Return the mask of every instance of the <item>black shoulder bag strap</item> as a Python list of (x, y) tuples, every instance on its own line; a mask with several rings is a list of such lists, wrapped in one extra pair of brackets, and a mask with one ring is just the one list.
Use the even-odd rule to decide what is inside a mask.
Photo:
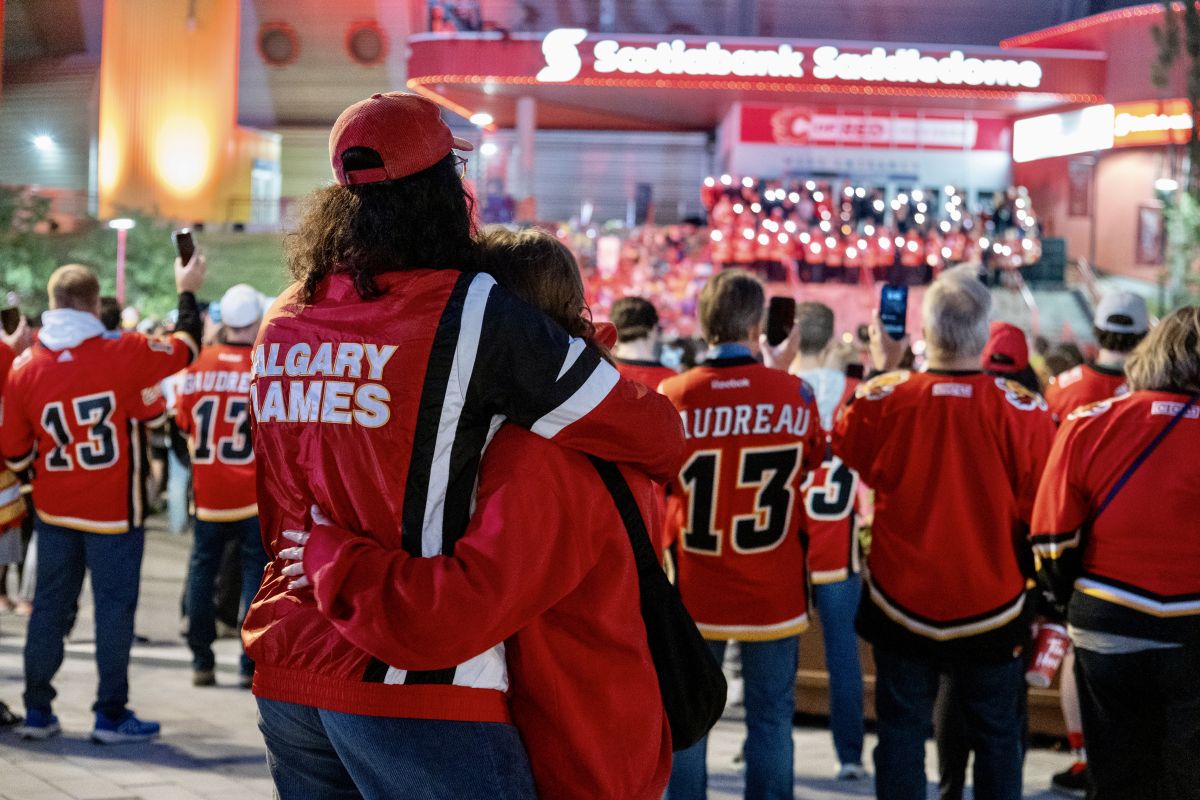
[(670, 729), (673, 749), (678, 752), (701, 740), (720, 717), (725, 705), (727, 686), (721, 668), (684, 605), (676, 587), (670, 583), (656, 555), (638, 505), (628, 484), (615, 464), (589, 456), (612, 498), (631, 543), (637, 570), (641, 614), (666, 716)]
[(1085, 524), (1084, 529), (1089, 529), (1136, 472), (1145, 462), (1171, 431), (1186, 415), (1188, 411), (1200, 401), (1200, 393), (1190, 398), (1167, 424), (1144, 449), (1113, 485), (1102, 502), (1090, 516)]

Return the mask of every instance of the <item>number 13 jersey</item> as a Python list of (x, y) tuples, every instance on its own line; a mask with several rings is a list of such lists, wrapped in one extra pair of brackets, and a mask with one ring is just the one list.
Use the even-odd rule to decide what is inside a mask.
[(688, 449), (686, 462), (672, 482), (672, 494), (682, 502), (678, 534), (678, 590), (703, 635), (708, 639), (771, 640), (799, 634), (807, 625), (807, 574), (802, 487), (809, 473), (821, 465), (825, 452), (825, 439), (812, 391), (801, 379), (758, 363), (740, 347), (734, 355), (709, 359), (704, 365), (663, 382), (659, 390), (672, 400), (683, 420)]
[(226, 522), (242, 520), (257, 516), (255, 463), (250, 431), (249, 394), (251, 375), (251, 348), (247, 345), (223, 344), (206, 348), (180, 378), (176, 414), (177, 426), (191, 439), (193, 475), (197, 519), (212, 522)]

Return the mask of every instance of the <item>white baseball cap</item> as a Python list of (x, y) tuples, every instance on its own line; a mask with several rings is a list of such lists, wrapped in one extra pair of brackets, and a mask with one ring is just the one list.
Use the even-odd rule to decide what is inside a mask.
[(1121, 334), (1139, 334), (1147, 332), (1149, 328), (1149, 320), (1146, 302), (1140, 295), (1127, 291), (1115, 291), (1104, 295), (1097, 306), (1093, 321), (1096, 328), (1106, 332)]
[(248, 326), (262, 319), (265, 307), (265, 299), (263, 295), (252, 287), (246, 284), (237, 284), (226, 291), (219, 303), (221, 320), (224, 325), (233, 328), (240, 328)]

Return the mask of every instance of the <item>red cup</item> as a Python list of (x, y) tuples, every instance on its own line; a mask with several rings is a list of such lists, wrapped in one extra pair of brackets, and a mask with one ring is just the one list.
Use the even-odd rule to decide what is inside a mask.
[(1035, 688), (1048, 688), (1061, 665), (1069, 646), (1069, 638), (1063, 625), (1048, 623), (1043, 623), (1038, 626), (1037, 638), (1035, 644), (1033, 661), (1025, 676), (1028, 685)]

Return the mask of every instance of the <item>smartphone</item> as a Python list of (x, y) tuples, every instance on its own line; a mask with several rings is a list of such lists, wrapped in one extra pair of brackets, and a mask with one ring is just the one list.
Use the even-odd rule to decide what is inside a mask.
[(847, 378), (862, 381), (865, 376), (865, 369), (862, 363), (852, 363), (845, 366), (845, 374)]
[(904, 338), (906, 330), (908, 287), (903, 285), (885, 284), (881, 289), (880, 316), (884, 331), (895, 340), (900, 340)]
[(18, 307), (7, 307), (0, 310), (0, 320), (5, 334), (10, 335), (16, 331), (20, 324), (21, 318), (21, 313)]
[(179, 258), (184, 265), (188, 264), (192, 258), (195, 252), (195, 244), (190, 228), (182, 228), (173, 232), (172, 236)]
[(768, 343), (773, 346), (781, 343), (788, 337), (795, 322), (796, 302), (792, 297), (774, 296), (769, 299), (766, 323), (766, 332)]

